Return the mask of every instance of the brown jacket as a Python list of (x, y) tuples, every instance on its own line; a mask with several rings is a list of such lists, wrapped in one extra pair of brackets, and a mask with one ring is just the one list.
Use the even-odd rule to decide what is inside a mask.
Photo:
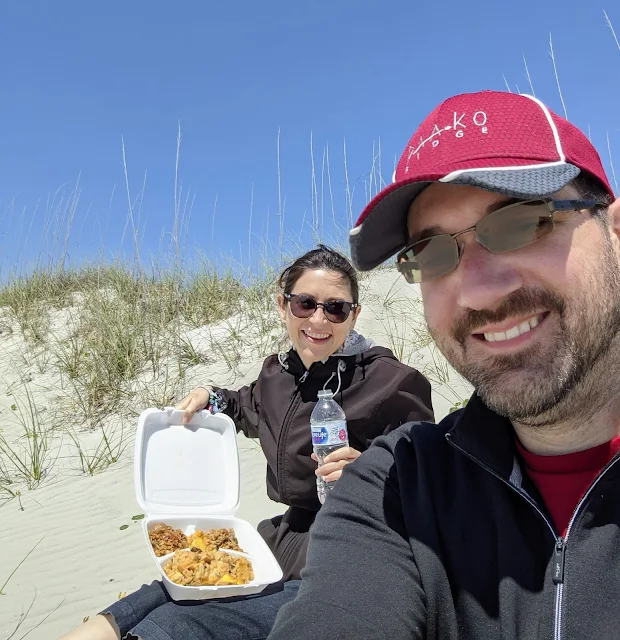
[(363, 452), (376, 437), (389, 432), (408, 421), (433, 421), (430, 384), (420, 372), (398, 361), (388, 348), (372, 347), (366, 351), (355, 356), (333, 355), (324, 363), (315, 363), (307, 371), (295, 350), (266, 358), (257, 381), (236, 391), (222, 390), (227, 402), (224, 412), (234, 420), (238, 430), (251, 438), (259, 438), (267, 463), (267, 490), (269, 498), (290, 506), (286, 514), (260, 524), (259, 530), (274, 552), (284, 571), (285, 579), (297, 578), (305, 562), (306, 535), (320, 506), (317, 496), (315, 470), (317, 465), (310, 457), (312, 451), (310, 416), (317, 400), (317, 395), (331, 377), (328, 387), (335, 391), (338, 384), (337, 375), (338, 361), (344, 362), (341, 389), (336, 398), (346, 414), (350, 446)]

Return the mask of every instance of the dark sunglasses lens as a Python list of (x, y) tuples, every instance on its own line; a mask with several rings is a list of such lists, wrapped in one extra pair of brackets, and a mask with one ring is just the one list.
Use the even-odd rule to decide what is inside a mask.
[(330, 301), (325, 303), (323, 308), (327, 318), (330, 322), (337, 323), (343, 323), (348, 317), (352, 308), (347, 301), (335, 300), (337, 301)]
[(502, 253), (524, 247), (535, 242), (550, 233), (554, 227), (553, 219), (547, 206), (541, 201), (521, 203), (504, 208), (490, 214), (481, 219), (476, 226), (476, 235), (483, 246), (493, 253)]
[(307, 318), (313, 315), (317, 308), (317, 304), (315, 300), (308, 296), (293, 296), (290, 300), (290, 305), (291, 311), (297, 318)]
[(397, 268), (404, 276), (408, 283), (418, 283), (431, 280), (447, 274), (453, 270), (458, 265), (459, 255), (458, 246), (456, 240), (447, 234), (443, 234), (419, 241), (414, 244), (406, 251), (400, 254)]
[[(309, 318), (314, 314), (317, 308), (318, 304), (316, 300), (310, 296), (298, 295), (294, 295), (289, 299), (291, 311), (295, 317), (302, 318)], [(334, 323), (342, 323), (347, 319), (351, 311), (351, 307), (350, 303), (340, 300), (336, 300), (327, 302), (321, 305), (328, 320)]]

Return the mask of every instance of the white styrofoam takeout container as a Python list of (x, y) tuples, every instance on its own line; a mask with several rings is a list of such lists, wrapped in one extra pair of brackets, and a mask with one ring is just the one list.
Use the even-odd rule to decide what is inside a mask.
[[(135, 446), (134, 467), (134, 481), (137, 501), (145, 514), (142, 525), (147, 547), (162, 576), (166, 589), (174, 600), (198, 600), (255, 594), (260, 592), (267, 586), (282, 579), (282, 571), (271, 551), (255, 528), (247, 522), (234, 516), (239, 506), (240, 474), (235, 424), (227, 415), (199, 411), (187, 425), (182, 424), (183, 411), (172, 408), (161, 409), (147, 409), (139, 417)], [(217, 586), (182, 586), (169, 581), (162, 567), (172, 554), (158, 558), (154, 553), (147, 532), (159, 521), (190, 535), (199, 529), (233, 528), (244, 554), (229, 551), (233, 555), (244, 555), (251, 561), (255, 577), (250, 583), (243, 585)]]

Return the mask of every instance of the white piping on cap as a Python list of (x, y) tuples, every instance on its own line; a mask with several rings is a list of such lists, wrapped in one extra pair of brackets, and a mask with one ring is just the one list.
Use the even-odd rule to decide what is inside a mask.
[(540, 107), (544, 114), (552, 131), (554, 138), (557, 152), (561, 162), (565, 162), (566, 159), (562, 147), (561, 141), (556, 126), (550, 113), (547, 107), (540, 100), (533, 96), (526, 94), (520, 94), (520, 95), (533, 101)]
[(362, 228), (363, 224), (363, 223), (359, 225), (350, 230), (349, 233), (350, 236), (354, 236), (359, 234)]

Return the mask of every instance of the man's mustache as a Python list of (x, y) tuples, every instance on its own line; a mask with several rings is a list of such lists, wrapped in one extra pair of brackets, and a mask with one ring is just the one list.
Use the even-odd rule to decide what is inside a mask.
[(565, 306), (564, 299), (549, 291), (538, 289), (521, 289), (512, 293), (502, 301), (501, 305), (496, 310), (470, 310), (457, 320), (452, 331), (453, 338), (463, 345), (467, 337), (486, 325), (500, 323), (511, 317), (537, 313), (543, 311), (555, 311), (561, 316), (564, 312)]

